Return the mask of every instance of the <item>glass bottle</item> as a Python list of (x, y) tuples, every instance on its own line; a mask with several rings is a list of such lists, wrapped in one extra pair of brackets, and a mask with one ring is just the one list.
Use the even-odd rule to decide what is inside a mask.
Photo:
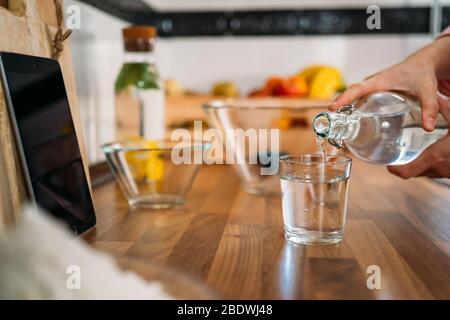
[(357, 100), (353, 105), (340, 108), (337, 112), (324, 112), (317, 115), (313, 123), (313, 128), (317, 136), (326, 139), (333, 145), (339, 148), (344, 146), (354, 155), (366, 161), (373, 163), (391, 165), (401, 165), (409, 163), (419, 156), (427, 147), (448, 133), (448, 123), (443, 116), (439, 114), (436, 120), (436, 126), (434, 132), (427, 132), (421, 128), (421, 109), (418, 101), (410, 97), (391, 92), (377, 92)]
[(123, 30), (125, 54), (124, 63), (116, 80), (115, 85), (116, 127), (116, 140), (124, 140), (142, 137), (148, 140), (159, 140), (164, 138), (165, 132), (165, 106), (163, 84), (160, 78), (156, 65), (154, 50), (156, 31), (155, 27), (147, 26), (132, 26)]

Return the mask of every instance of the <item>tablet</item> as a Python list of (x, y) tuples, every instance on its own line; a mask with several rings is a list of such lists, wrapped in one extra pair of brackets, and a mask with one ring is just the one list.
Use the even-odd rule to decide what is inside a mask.
[(80, 234), (95, 225), (96, 219), (87, 178), (85, 172), (67, 96), (61, 69), (57, 61), (49, 59), (11, 53), (1, 52), (0, 57), (0, 72), (6, 100), (29, 193), (32, 201), (47, 212), (66, 223), (76, 234)]

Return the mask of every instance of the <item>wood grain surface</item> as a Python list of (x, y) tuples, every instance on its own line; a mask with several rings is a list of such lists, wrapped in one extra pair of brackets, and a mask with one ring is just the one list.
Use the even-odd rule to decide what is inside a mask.
[[(57, 30), (55, 7), (53, 0), (9, 0), (7, 8), (0, 5), (0, 51), (14, 52), (44, 57), (51, 57), (53, 38)], [(23, 174), (20, 167), (20, 163), (6, 105), (2, 87), (0, 84), (0, 143), (3, 153), (0, 159), (0, 231), (3, 225), (12, 224), (20, 214), (21, 204), (27, 197), (24, 184)], [(68, 42), (65, 42), (63, 52), (59, 60), (62, 70), (65, 84), (83, 159), (88, 173), (86, 152), (82, 135), (72, 62)]]
[[(163, 211), (141, 210), (130, 211), (117, 185), (113, 182), (94, 189), (94, 197), (98, 218), (97, 227), (83, 236), (94, 247), (120, 255), (134, 257), (176, 268), (214, 289), (220, 297), (228, 299), (450, 299), (450, 189), (425, 178), (419, 178), (406, 181), (390, 175), (384, 167), (371, 165), (355, 160), (350, 181), (349, 212), (344, 241), (340, 245), (322, 246), (302, 246), (288, 243), (283, 236), (281, 206), (281, 198), (276, 196), (269, 197), (249, 195), (240, 189), (238, 178), (231, 167), (226, 165), (202, 166), (184, 207)], [(381, 290), (369, 290), (366, 284), (368, 276), (366, 269), (372, 265), (379, 266), (381, 271)]]

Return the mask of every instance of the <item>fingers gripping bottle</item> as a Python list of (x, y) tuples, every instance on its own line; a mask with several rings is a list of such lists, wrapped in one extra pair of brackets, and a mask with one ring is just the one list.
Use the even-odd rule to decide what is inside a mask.
[(338, 148), (345, 146), (350, 152), (359, 158), (372, 163), (390, 165), (401, 165), (409, 163), (415, 159), (429, 146), (448, 133), (448, 123), (443, 116), (439, 114), (436, 120), (436, 126), (434, 132), (427, 132), (421, 128), (421, 111), (420, 104), (415, 99), (393, 92), (377, 92), (359, 99), (353, 105), (341, 107), (337, 112), (324, 112), (317, 115), (314, 120), (313, 128), (317, 136), (326, 139), (333, 145)]

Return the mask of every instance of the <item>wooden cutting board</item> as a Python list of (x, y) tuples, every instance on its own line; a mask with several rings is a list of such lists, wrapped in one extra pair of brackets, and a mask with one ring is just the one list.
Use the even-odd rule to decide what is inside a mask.
[[(55, 6), (53, 0), (0, 0), (0, 51), (14, 52), (50, 58), (52, 50), (52, 42), (57, 29), (57, 23)], [(21, 204), (27, 197), (23, 174), (21, 170), (16, 146), (5, 102), (3, 90), (0, 85), (0, 142), (1, 146), (0, 159), (0, 231), (7, 225), (15, 222), (20, 215)], [(87, 165), (86, 149), (83, 142), (76, 91), (75, 81), (69, 47), (66, 40), (63, 52), (59, 60), (62, 70), (77, 135), (85, 165)], [(88, 173), (87, 166), (84, 170)]]

